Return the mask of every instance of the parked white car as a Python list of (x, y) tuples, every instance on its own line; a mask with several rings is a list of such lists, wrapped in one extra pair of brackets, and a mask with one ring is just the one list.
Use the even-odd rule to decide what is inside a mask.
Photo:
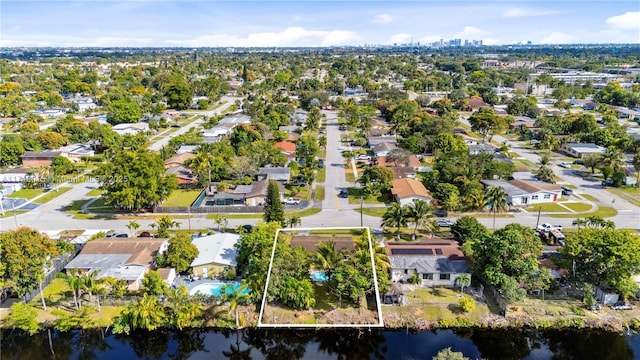
[(365, 154), (361, 154), (359, 155), (354, 159), (357, 160), (366, 160), (370, 161), (371, 160), (371, 156)]
[(549, 223), (544, 223), (539, 225), (538, 224), (537, 230), (540, 231), (548, 232), (552, 230), (557, 230), (561, 231), (563, 230), (563, 226), (561, 225), (553, 225)]
[(566, 168), (571, 168), (571, 163), (567, 162), (562, 162), (558, 165), (561, 167)]
[(300, 204), (300, 200), (299, 199), (291, 198), (286, 198), (282, 203), (286, 205), (298, 205)]

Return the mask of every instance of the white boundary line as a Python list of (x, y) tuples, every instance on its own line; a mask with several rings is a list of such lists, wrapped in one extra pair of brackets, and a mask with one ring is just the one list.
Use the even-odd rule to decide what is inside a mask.
[[(383, 317), (377, 278), (377, 273), (375, 268), (373, 248), (371, 234), (369, 227), (332, 227), (330, 228), (307, 228), (285, 229), (277, 229), (274, 240), (267, 276), (257, 327), (261, 328), (341, 328), (384, 327)], [(280, 232), (309, 231), (319, 230), (323, 231), (330, 230), (353, 230), (360, 229), (366, 231), (369, 243), (370, 259), (372, 268), (376, 302), (378, 317), (378, 324), (276, 324), (266, 324), (262, 322), (265, 309), (267, 304), (266, 297), (275, 255), (276, 246)]]

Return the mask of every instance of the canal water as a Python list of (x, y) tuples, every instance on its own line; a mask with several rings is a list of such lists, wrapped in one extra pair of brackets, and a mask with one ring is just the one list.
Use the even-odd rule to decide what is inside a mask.
[(136, 332), (126, 335), (113, 335), (100, 330), (62, 332), (46, 331), (30, 336), (18, 331), (5, 330), (1, 333), (0, 356), (1, 360), (22, 359), (30, 360), (49, 359), (271, 359), (277, 360), (300, 359), (430, 359), (441, 350), (449, 347), (472, 359), (609, 359), (613, 360), (640, 359), (640, 336), (636, 335), (590, 330), (551, 331), (485, 329), (466, 329), (431, 331), (333, 330), (265, 330), (249, 329), (241, 331), (214, 329), (197, 329), (199, 330)]

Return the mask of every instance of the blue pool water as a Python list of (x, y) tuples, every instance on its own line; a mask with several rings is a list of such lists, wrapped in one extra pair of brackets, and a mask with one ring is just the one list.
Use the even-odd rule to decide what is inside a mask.
[[(198, 293), (206, 295), (218, 296), (222, 296), (222, 288), (226, 284), (225, 283), (207, 283), (198, 285), (191, 290), (190, 293), (192, 295)], [(241, 284), (237, 282), (226, 283), (229, 287), (227, 289), (227, 294), (231, 293), (231, 292), (240, 288)], [(250, 290), (246, 289), (241, 293), (245, 294), (249, 294)]]
[(313, 271), (315, 272), (311, 272), (310, 275), (311, 279), (316, 282), (324, 282), (328, 280), (328, 279), (327, 275), (323, 272), (319, 271)]

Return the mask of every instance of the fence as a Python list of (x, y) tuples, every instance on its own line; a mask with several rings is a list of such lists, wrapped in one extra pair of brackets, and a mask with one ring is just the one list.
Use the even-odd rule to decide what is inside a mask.
[(153, 212), (156, 213), (179, 213), (184, 214), (189, 213), (194, 214), (225, 213), (260, 213), (264, 212), (264, 207), (256, 206), (235, 206), (232, 205), (228, 206), (216, 206), (190, 207), (186, 206), (168, 207), (154, 207)]
[[(53, 265), (49, 272), (45, 276), (42, 283), (42, 289), (46, 288), (55, 278), (57, 274), (64, 269), (64, 268), (69, 262), (73, 257), (69, 253), (65, 256), (60, 256), (51, 260)], [(24, 297), (24, 299), (27, 303), (40, 294), (40, 286), (34, 291), (27, 293)]]
[(501, 315), (506, 316), (506, 312), (507, 306), (506, 302), (496, 288), (490, 285), (486, 284), (485, 286), (484, 284), (484, 289), (486, 289), (495, 301), (498, 306), (500, 307), (501, 311)]

